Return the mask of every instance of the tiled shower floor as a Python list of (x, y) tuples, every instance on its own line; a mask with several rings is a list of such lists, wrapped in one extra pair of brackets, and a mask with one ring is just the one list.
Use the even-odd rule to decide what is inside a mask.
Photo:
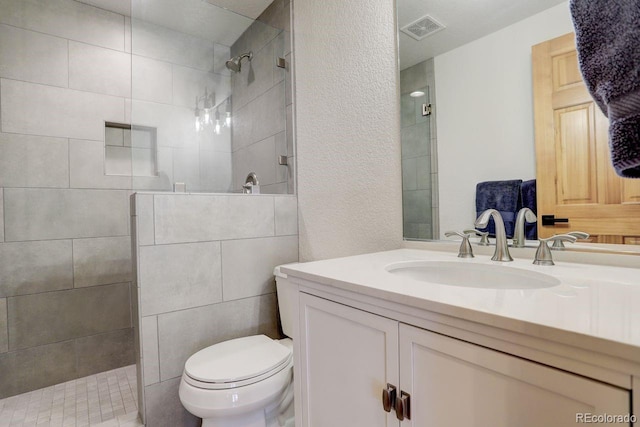
[(73, 427), (95, 426), (104, 427), (131, 427), (144, 426), (138, 421), (136, 365), (121, 368), (89, 376), (0, 400), (0, 427), (28, 426)]

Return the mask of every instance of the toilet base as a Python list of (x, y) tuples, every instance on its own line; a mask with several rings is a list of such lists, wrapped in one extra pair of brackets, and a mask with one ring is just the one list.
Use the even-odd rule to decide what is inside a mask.
[(293, 383), (290, 383), (278, 401), (271, 404), (267, 408), (250, 413), (235, 417), (213, 418), (203, 419), (201, 427), (294, 427)]

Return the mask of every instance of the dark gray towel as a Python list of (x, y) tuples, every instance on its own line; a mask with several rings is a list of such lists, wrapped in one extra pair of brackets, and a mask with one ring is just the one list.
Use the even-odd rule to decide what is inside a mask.
[(640, 178), (640, 0), (570, 0), (570, 7), (576, 33), (576, 42), (581, 71), (588, 89), (599, 107), (609, 119), (610, 123), (609, 133), (612, 162), (618, 175), (631, 178)]
[[(521, 186), (522, 202), (522, 207), (526, 207), (530, 209), (537, 215), (537, 207), (536, 184), (536, 180), (534, 179), (532, 180), (524, 181)], [(536, 222), (532, 223), (525, 223), (525, 238), (528, 240), (537, 240), (537, 223)]]
[[(505, 231), (508, 237), (513, 237), (516, 215), (522, 204), (521, 185), (523, 180), (507, 180), (503, 181), (487, 181), (476, 184), (476, 217), (487, 209), (495, 209), (500, 212), (505, 226)], [(480, 230), (489, 232), (490, 236), (495, 236), (495, 225), (492, 218), (486, 228)]]

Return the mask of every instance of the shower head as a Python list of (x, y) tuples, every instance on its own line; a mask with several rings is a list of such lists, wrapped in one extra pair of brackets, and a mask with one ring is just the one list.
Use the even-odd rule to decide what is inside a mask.
[(240, 72), (241, 70), (241, 63), (242, 59), (246, 58), (250, 61), (252, 60), (253, 54), (251, 51), (250, 52), (239, 55), (232, 58), (226, 61), (226, 67), (230, 70), (234, 72)]

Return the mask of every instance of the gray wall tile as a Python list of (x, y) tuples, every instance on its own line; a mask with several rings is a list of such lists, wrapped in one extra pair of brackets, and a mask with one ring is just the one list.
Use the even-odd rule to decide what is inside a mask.
[(181, 182), (186, 184), (187, 191), (192, 192), (200, 192), (200, 161), (199, 150), (195, 148), (184, 149), (180, 148), (173, 150), (173, 176), (175, 182)]
[(8, 336), (7, 313), (7, 298), (0, 298), (0, 353), (4, 353), (8, 351)]
[(272, 136), (264, 140), (252, 144), (233, 153), (233, 169), (235, 176), (235, 182), (234, 189), (240, 190), (245, 182), (246, 177), (249, 172), (255, 172), (261, 185), (268, 185), (278, 182), (276, 176), (276, 167), (279, 167), (276, 160), (275, 136)]
[(0, 354), (0, 379), (0, 399), (29, 391), (60, 383), (76, 377), (75, 344), (72, 340), (38, 347), (20, 351)]
[(288, 183), (286, 182), (282, 182), (273, 184), (266, 185), (261, 187), (261, 193), (264, 194), (278, 195), (279, 194), (287, 194), (288, 188)]
[(160, 373), (162, 381), (181, 376), (186, 360), (197, 351), (213, 344), (230, 339), (257, 334), (264, 334), (274, 338), (278, 338), (276, 300), (275, 293), (262, 296), (244, 299), (164, 314), (158, 317), (158, 332), (160, 351)]
[(137, 241), (139, 246), (153, 245), (155, 240), (154, 233), (154, 215), (153, 196), (149, 195), (135, 194), (135, 205), (137, 220)]
[(236, 151), (249, 145), (255, 142), (263, 140), (280, 132), (285, 131), (285, 113), (284, 82), (281, 82), (256, 98), (256, 99), (238, 110), (234, 110), (234, 129), (233, 150)]
[(279, 265), (298, 261), (298, 236), (293, 236), (235, 240), (222, 242), (223, 295), (225, 301), (227, 301), (271, 293), (275, 292), (275, 282), (273, 274), (273, 268)]
[[(268, 196), (210, 195), (185, 196), (180, 195), (155, 195), (155, 232), (157, 244), (202, 241), (223, 240), (253, 237), (274, 236), (274, 207), (273, 198)], [(228, 212), (235, 212), (232, 217)]]
[(123, 123), (124, 119), (124, 99), (116, 97), (53, 87), (11, 80), (0, 79), (2, 122), (2, 131), (6, 132), (86, 139), (102, 141), (104, 137), (104, 121)]
[(144, 364), (144, 384), (145, 386), (160, 382), (158, 342), (157, 316), (149, 316), (147, 317), (143, 317), (141, 322), (142, 350), (142, 357)]
[(106, 371), (133, 364), (135, 360), (133, 346), (133, 328), (128, 328), (117, 331), (80, 338), (76, 340), (76, 352), (77, 376), (82, 377), (97, 373)]
[(73, 240), (74, 287), (82, 287), (127, 282), (132, 281), (131, 241), (129, 236), (124, 237), (81, 239)]
[(46, 187), (69, 188), (69, 162), (68, 143), (67, 139), (14, 134), (0, 133), (0, 182), (5, 187)]
[(198, 138), (194, 125), (194, 112), (193, 107), (189, 108), (143, 101), (134, 100), (132, 103), (132, 122), (138, 125), (152, 127), (157, 129), (157, 143), (158, 147), (170, 147), (183, 148), (192, 145), (195, 149)]
[(200, 191), (204, 192), (219, 193), (229, 193), (232, 189), (232, 156), (230, 152), (224, 152), (204, 150), (200, 149)]
[(229, 76), (231, 75), (231, 71), (227, 69), (225, 63), (231, 56), (230, 47), (219, 44), (214, 44), (214, 62), (213, 73)]
[(201, 424), (201, 419), (189, 413), (182, 405), (179, 398), (179, 392), (180, 377), (172, 380), (145, 387), (145, 423), (146, 427), (165, 427), (169, 426), (192, 427), (199, 427)]
[(275, 220), (276, 234), (277, 236), (284, 235), (298, 235), (298, 222), (297, 199), (296, 197), (286, 196), (281, 197), (275, 197)]
[(105, 148), (104, 143), (99, 141), (79, 140), (69, 140), (69, 162), (70, 188), (77, 188), (106, 189), (132, 189), (132, 178), (129, 176), (114, 176), (105, 174)]
[(147, 246), (139, 248), (139, 282), (141, 305), (141, 315), (144, 316), (219, 302), (222, 298), (220, 247), (220, 242), (205, 242), (201, 243), (154, 246)]
[(160, 61), (136, 55), (132, 56), (132, 87), (134, 99), (170, 104), (172, 101), (172, 67), (170, 63)]
[(39, 294), (13, 297), (8, 298), (9, 350), (22, 349), (39, 345), (131, 327), (129, 284), (124, 283), (79, 289), (43, 293)]
[(417, 175), (416, 158), (414, 157), (412, 158), (406, 158), (402, 159), (402, 187), (404, 191), (417, 190)]
[(21, 29), (5, 25), (0, 25), (0, 77), (64, 87), (68, 86), (68, 64), (67, 41), (60, 38)]
[(42, 240), (49, 239), (96, 237), (110, 236), (122, 236), (128, 234), (128, 199), (126, 191), (100, 190), (15, 189), (4, 189), (6, 241)]
[(132, 30), (132, 48), (133, 54), (148, 57), (209, 72), (213, 67), (214, 49), (214, 43), (203, 39), (134, 19)]
[(285, 128), (287, 143), (287, 151), (289, 156), (295, 156), (295, 136), (293, 132), (293, 106), (294, 105), (290, 104), (286, 106), (286, 130)]
[(424, 61), (409, 68), (402, 70), (400, 74), (400, 85), (402, 94), (409, 93), (413, 91), (427, 86), (427, 79), (425, 63)]
[(0, 187), (0, 242), (4, 242), (4, 189)]
[(3, 12), (0, 16), (0, 22), (22, 28), (118, 50), (122, 50), (124, 46), (124, 16), (70, 0), (61, 0), (44, 2), (37, 0), (0, 0), (0, 8)]
[(126, 53), (76, 42), (69, 41), (69, 88), (123, 97), (131, 97), (131, 55)]
[(71, 241), (67, 240), (21, 242), (0, 244), (0, 296), (12, 296), (73, 288), (72, 248)]
[(230, 77), (228, 76), (201, 71), (191, 68), (173, 65), (173, 104), (191, 108), (195, 108), (195, 97), (204, 95), (205, 88), (207, 88), (209, 94), (215, 93), (215, 105), (220, 104), (220, 115), (224, 118), (226, 105), (223, 101), (231, 95)]

